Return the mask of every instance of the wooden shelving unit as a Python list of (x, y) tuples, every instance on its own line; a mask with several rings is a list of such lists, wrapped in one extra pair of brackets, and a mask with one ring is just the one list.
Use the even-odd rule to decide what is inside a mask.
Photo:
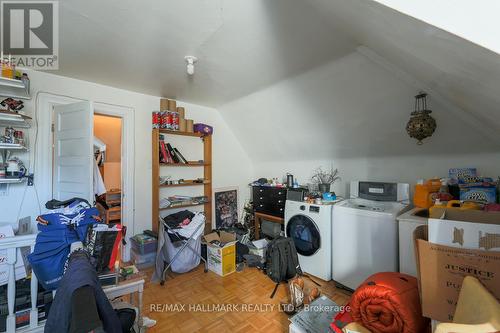
[[(160, 211), (199, 206), (203, 205), (206, 218), (206, 225), (205, 230), (211, 230), (211, 225), (212, 207), (211, 203), (212, 187), (211, 178), (212, 180), (212, 139), (211, 135), (204, 135), (200, 133), (194, 133), (157, 129), (153, 129), (152, 132), (152, 230), (158, 233), (158, 218)], [(203, 163), (196, 161), (189, 161), (188, 164), (176, 163), (160, 163), (159, 156), (159, 135), (162, 134), (167, 137), (170, 135), (190, 137), (202, 139), (203, 147)], [(160, 208), (159, 202), (160, 200), (160, 190), (163, 188), (175, 188), (185, 186), (203, 186), (203, 195), (208, 198), (208, 202), (197, 204), (191, 204), (164, 208)], [(168, 167), (198, 167), (203, 168), (203, 177), (206, 181), (203, 183), (192, 183), (165, 185), (160, 185), (160, 168), (165, 168)]]

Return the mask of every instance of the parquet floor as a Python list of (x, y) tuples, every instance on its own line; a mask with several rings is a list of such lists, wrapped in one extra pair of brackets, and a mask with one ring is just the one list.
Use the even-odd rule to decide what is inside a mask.
[[(288, 315), (280, 311), (278, 306), (281, 300), (285, 300), (287, 294), (285, 285), (280, 286), (274, 298), (269, 297), (275, 285), (269, 278), (256, 268), (246, 268), (241, 272), (236, 272), (223, 278), (210, 271), (205, 274), (201, 265), (196, 269), (186, 274), (177, 274), (171, 273), (164, 286), (147, 282), (144, 293), (144, 315), (158, 321), (156, 325), (147, 332), (218, 332), (288, 332), (289, 321)], [(344, 305), (349, 300), (350, 295), (344, 291), (336, 289), (333, 282), (326, 282), (316, 279), (321, 285), (320, 289), (323, 294), (329, 297), (339, 305)], [(305, 278), (305, 290), (315, 286), (309, 279)]]

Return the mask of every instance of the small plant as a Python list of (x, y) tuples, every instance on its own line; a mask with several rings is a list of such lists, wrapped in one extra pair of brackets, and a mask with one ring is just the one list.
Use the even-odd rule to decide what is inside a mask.
[(332, 165), (329, 171), (325, 171), (321, 168), (323, 167), (319, 167), (313, 172), (313, 176), (311, 178), (312, 182), (318, 184), (332, 184), (341, 179), (339, 175), (338, 169), (334, 169)]

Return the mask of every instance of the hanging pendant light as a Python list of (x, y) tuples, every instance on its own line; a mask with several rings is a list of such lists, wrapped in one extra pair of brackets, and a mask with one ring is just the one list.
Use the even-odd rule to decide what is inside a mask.
[(406, 130), (409, 136), (418, 140), (417, 145), (422, 145), (423, 144), (422, 140), (428, 137), (432, 136), (436, 128), (436, 122), (434, 118), (429, 114), (433, 111), (427, 109), (427, 99), (426, 101), (427, 93), (421, 93), (415, 96), (415, 110), (411, 113), (411, 117), (406, 126)]

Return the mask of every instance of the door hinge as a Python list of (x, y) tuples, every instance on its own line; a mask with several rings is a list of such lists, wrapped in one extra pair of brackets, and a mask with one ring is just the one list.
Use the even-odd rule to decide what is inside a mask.
[(51, 125), (51, 132), (55, 132), (55, 125), (53, 122)]

